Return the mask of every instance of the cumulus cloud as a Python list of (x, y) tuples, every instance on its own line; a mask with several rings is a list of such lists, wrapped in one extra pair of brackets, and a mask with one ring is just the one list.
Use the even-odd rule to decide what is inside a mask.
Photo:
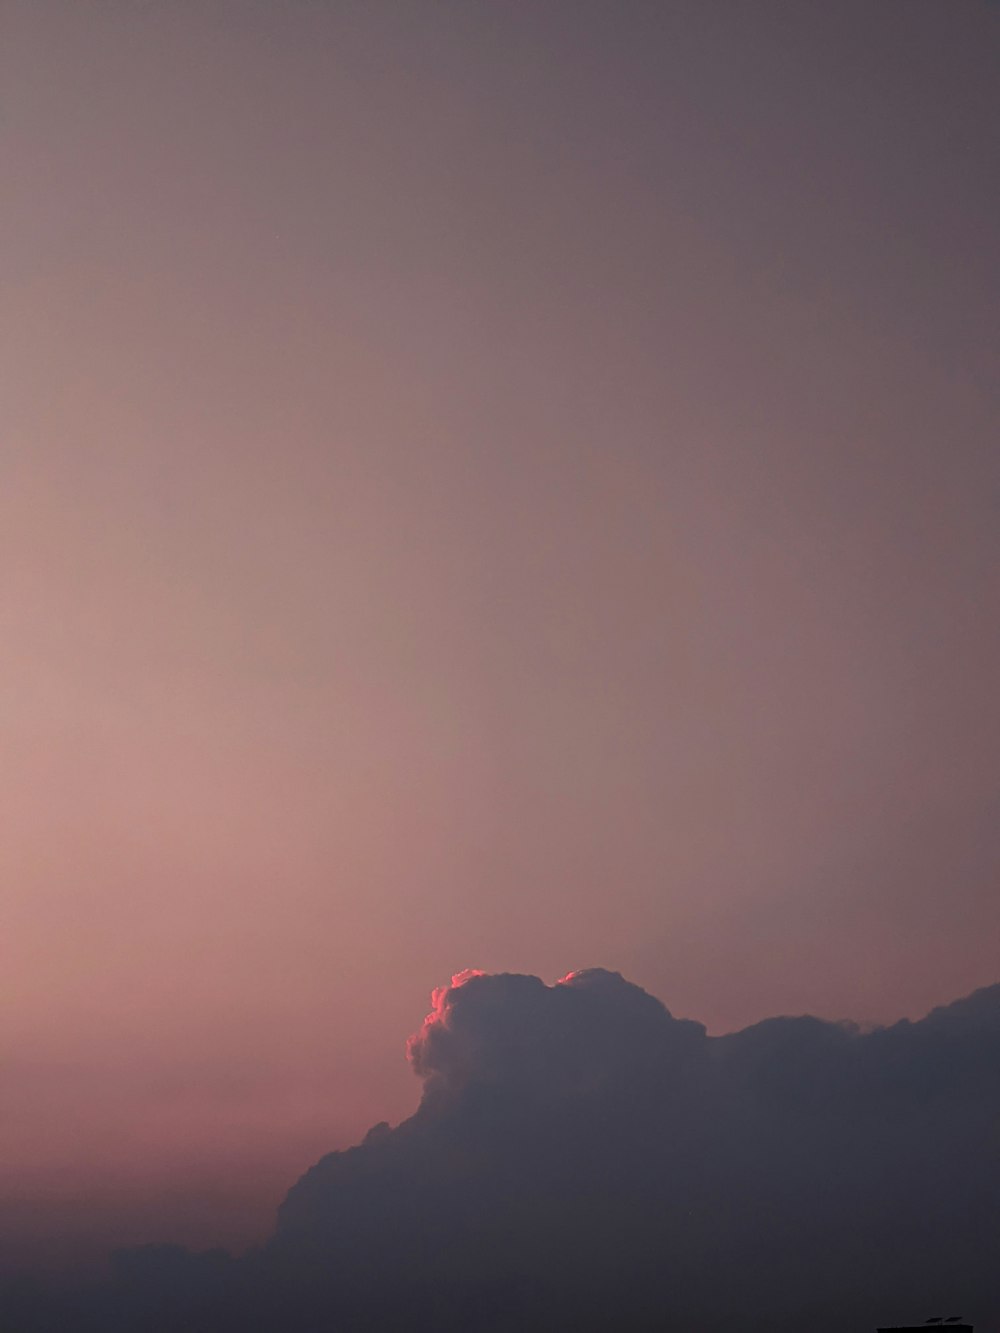
[(1000, 1202), (1000, 985), (935, 1011), (922, 1021), (869, 1032), (812, 1018), (775, 1018), (722, 1038), (709, 1038), (700, 1024), (674, 1018), (658, 1000), (613, 972), (596, 969), (571, 974), (551, 986), (532, 976), (462, 973), (433, 994), (431, 1011), (407, 1048), (425, 1093), (415, 1116), (355, 1151), (332, 1154), (307, 1173), (287, 1197), (271, 1252), (278, 1263), (310, 1253), (344, 1265), (334, 1289), (345, 1317), (372, 1300), (363, 1274), (393, 1273), (387, 1291), (403, 1292), (411, 1327), (442, 1315), (473, 1327), (585, 1327), (592, 1316), (626, 1327), (670, 1319), (685, 1327), (727, 1328), (759, 1306), (768, 1310), (768, 1327), (792, 1327), (807, 1316), (816, 1329), (843, 1327), (846, 1319), (891, 1320), (913, 1307), (995, 1302)]
[(980, 992), (921, 1019), (869, 1032), (808, 1017), (772, 1019), (715, 1039), (612, 971), (573, 972), (552, 986), (532, 976), (462, 973), (433, 994), (431, 1011), (407, 1046), (410, 1060), (425, 1089), (418, 1111), (399, 1126), (377, 1125), (358, 1147), (322, 1158), (288, 1193), (274, 1238), (260, 1253), (228, 1266), (215, 1258), (187, 1271), (176, 1253), (153, 1251), (124, 1267), (101, 1328), (156, 1327), (165, 1289), (186, 1302), (182, 1324), (215, 1330), (474, 1330), (698, 1329), (712, 1333), (738, 1328), (843, 1333), (959, 1307), (986, 1324), (1000, 1313), (1000, 985)]

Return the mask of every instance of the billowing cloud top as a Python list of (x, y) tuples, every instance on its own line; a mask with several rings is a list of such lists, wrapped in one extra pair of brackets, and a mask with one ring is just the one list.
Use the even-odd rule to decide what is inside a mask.
[(551, 987), (534, 976), (514, 974), (489, 975), (471, 970), (456, 975), (449, 986), (432, 991), (432, 1008), (419, 1031), (407, 1043), (408, 1056), (416, 1073), (426, 1081), (429, 1098), (478, 1082), (576, 1088), (624, 1073), (630, 1066), (641, 1066), (704, 1036), (702, 1025), (676, 1021), (662, 1003), (615, 972), (598, 968), (570, 973)]

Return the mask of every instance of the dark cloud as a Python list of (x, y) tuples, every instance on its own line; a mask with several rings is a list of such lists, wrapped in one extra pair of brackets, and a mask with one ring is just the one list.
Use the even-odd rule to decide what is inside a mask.
[(425, 1098), (458, 1093), (473, 1083), (497, 1083), (561, 1091), (577, 1090), (618, 1077), (677, 1051), (680, 1045), (704, 1036), (702, 1025), (676, 1021), (660, 1002), (613, 971), (591, 969), (570, 974), (551, 987), (534, 976), (467, 972), (454, 977), (451, 985), (433, 991), (432, 1008), (419, 1032), (408, 1041), (408, 1054), (415, 1072), (426, 1080)]
[(123, 1256), (101, 1312), (101, 1328), (286, 1330), (575, 1329), (864, 1329), (953, 1307), (988, 1322), (1000, 1309), (1000, 985), (977, 993), (922, 1019), (868, 1032), (807, 1017), (772, 1019), (715, 1039), (615, 973), (595, 970), (571, 974), (552, 987), (531, 976), (464, 973), (434, 994), (432, 1009), (407, 1050), (425, 1091), (416, 1114), (395, 1128), (378, 1124), (359, 1146), (321, 1159), (288, 1193), (272, 1241), (240, 1262), (157, 1247)]

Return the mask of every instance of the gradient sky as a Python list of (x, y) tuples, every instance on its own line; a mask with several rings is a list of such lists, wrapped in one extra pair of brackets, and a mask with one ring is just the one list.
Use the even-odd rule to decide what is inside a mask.
[(318, 1155), (412, 1109), (419, 1090), (401, 1054), (432, 989), (464, 966), (559, 975), (594, 964), (618, 970), (717, 1033), (780, 1011), (889, 1022), (1000, 979), (998, 336), (1000, 11), (983, 0), (538, 0), (5, 0), (2, 6), (3, 380), (0, 408), (0, 989), (0, 1246), (65, 1235), (238, 1241), (262, 1230), (287, 1184)]

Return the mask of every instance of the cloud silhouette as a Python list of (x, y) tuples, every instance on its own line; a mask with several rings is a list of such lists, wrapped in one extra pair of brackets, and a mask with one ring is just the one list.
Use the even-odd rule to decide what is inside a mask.
[(414, 1117), (358, 1149), (325, 1157), (292, 1189), (281, 1211), (271, 1257), (327, 1256), (344, 1267), (330, 1283), (346, 1316), (371, 1307), (374, 1273), (390, 1274), (384, 1324), (400, 1291), (412, 1320), (507, 1321), (527, 1327), (580, 1326), (603, 1319), (621, 1327), (672, 1318), (687, 1327), (724, 1328), (766, 1309), (768, 1327), (809, 1317), (816, 1328), (839, 1327), (849, 1317), (884, 1319), (914, 1306), (994, 1301), (1000, 1228), (1000, 987), (993, 987), (913, 1022), (871, 1032), (807, 1017), (771, 1019), (725, 1037), (709, 1038), (700, 1024), (674, 1019), (661, 1003), (617, 974), (595, 968), (546, 987), (537, 977), (464, 973), (433, 994), (432, 1010), (407, 1048), (425, 1093)]
[(551, 987), (532, 976), (465, 972), (433, 994), (431, 1011), (408, 1044), (409, 1060), (425, 1087), (417, 1112), (397, 1127), (376, 1125), (359, 1146), (324, 1157), (293, 1186), (280, 1210), (275, 1236), (260, 1252), (231, 1263), (161, 1247), (124, 1256), (101, 1311), (102, 1328), (287, 1330), (574, 1329), (813, 1329), (820, 1333), (920, 1317), (932, 1308), (964, 1308), (987, 1322), (1000, 1310), (1000, 985), (978, 992), (923, 1019), (869, 1032), (808, 1017), (771, 1019), (725, 1037), (709, 1038), (700, 1024), (674, 1018), (659, 1001), (612, 971), (573, 972)]
[(425, 1099), (458, 1092), (472, 1084), (489, 1083), (567, 1091), (626, 1074), (627, 1070), (668, 1056), (680, 1043), (705, 1037), (702, 1025), (676, 1021), (659, 1001), (615, 972), (593, 969), (571, 973), (550, 988), (535, 976), (468, 971), (454, 976), (451, 984), (432, 993), (432, 1010), (406, 1046), (414, 1071), (425, 1080)]

